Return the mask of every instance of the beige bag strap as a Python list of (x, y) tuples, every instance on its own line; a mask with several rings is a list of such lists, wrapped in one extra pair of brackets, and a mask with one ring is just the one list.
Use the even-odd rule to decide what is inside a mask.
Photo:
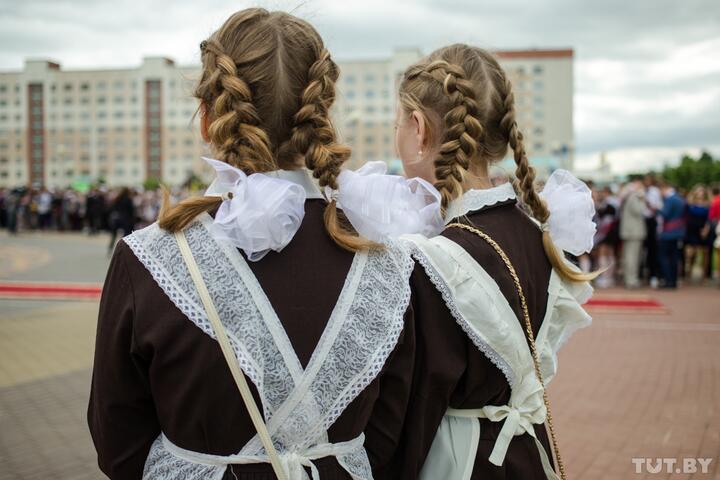
[(481, 238), (491, 246), (501, 258), (511, 276), (520, 300), (523, 314), (526, 334), (529, 341), (536, 376), (543, 388), (543, 400), (546, 407), (547, 415), (547, 428), (550, 434), (552, 445), (552, 452), (558, 468), (560, 479), (566, 480), (564, 464), (560, 455), (554, 428), (552, 416), (550, 409), (549, 401), (545, 387), (545, 383), (541, 372), (539, 359), (535, 343), (535, 339), (531, 323), (527, 304), (519, 278), (509, 258), (499, 244), (493, 240), (490, 236), (473, 226), (461, 223), (450, 223), (447, 228), (453, 227), (463, 229), (473, 233)]
[(183, 231), (178, 231), (175, 235), (181, 253), (200, 296), (210, 322), (229, 368), (238, 388), (251, 419), (269, 459), (275, 474), (279, 480), (288, 480), (262, 416), (253, 397), (247, 382), (231, 347), (225, 330), (220, 320), (213, 302), (207, 289)]

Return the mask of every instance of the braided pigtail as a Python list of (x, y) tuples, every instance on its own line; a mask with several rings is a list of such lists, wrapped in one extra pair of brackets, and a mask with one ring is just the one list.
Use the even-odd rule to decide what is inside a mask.
[(462, 194), (463, 190), (462, 185), (464, 178), (464, 173), (469, 169), (471, 160), (478, 152), (478, 146), (483, 136), (483, 128), (478, 117), (478, 108), (471, 82), (466, 78), (464, 70), (460, 66), (448, 64), (445, 68), (446, 73), (443, 83), (443, 89), (450, 99), (451, 108), (444, 117), (445, 131), (440, 148), (440, 156), (435, 162), (435, 172), (440, 188), (443, 201), (442, 205), (445, 209), (451, 200)]
[[(313, 176), (318, 179), (320, 187), (329, 187), (337, 190), (337, 178), (343, 164), (350, 156), (350, 148), (337, 142), (336, 133), (329, 116), (329, 111), (335, 98), (335, 82), (339, 75), (337, 66), (326, 49), (322, 49), (316, 60), (310, 67), (308, 73), (308, 83), (302, 93), (300, 107), (294, 117), (295, 124), (287, 148), (302, 160), (307, 168), (313, 172)], [(339, 246), (350, 251), (356, 251), (366, 248), (379, 247), (377, 244), (359, 236), (338, 211), (335, 199), (330, 199), (325, 211), (324, 218), (327, 232)]]
[[(505, 113), (500, 122), (501, 127), (507, 132), (508, 142), (513, 152), (516, 165), (515, 175), (517, 179), (517, 187), (521, 194), (523, 202), (527, 205), (535, 219), (544, 224), (548, 221), (550, 214), (546, 203), (540, 196), (535, 188), (535, 170), (529, 163), (525, 149), (522, 134), (518, 128), (516, 118), (512, 86), (509, 80), (505, 77), (504, 86), (504, 97), (503, 101)], [(584, 273), (569, 267), (565, 260), (562, 251), (555, 246), (547, 229), (543, 228), (542, 236), (544, 249), (551, 264), (564, 280), (579, 282), (594, 280), (601, 272)]]
[(435, 187), (441, 192), (443, 213), (452, 200), (462, 194), (464, 177), (470, 166), (471, 160), (476, 156), (483, 137), (483, 128), (478, 116), (478, 106), (472, 84), (466, 77), (463, 68), (458, 65), (449, 63), (443, 60), (436, 60), (427, 65), (424, 69), (425, 74), (429, 75), (442, 85), (443, 92), (449, 99), (449, 109), (443, 118), (444, 130), (439, 151), (439, 157), (434, 161), (436, 182)]
[[(231, 57), (223, 52), (221, 45), (215, 40), (211, 39), (201, 43), (204, 68), (203, 76), (196, 89), (196, 95), (203, 103), (203, 115), (210, 115), (213, 120), (208, 129), (210, 141), (219, 159), (248, 173), (270, 171), (276, 168), (267, 134), (260, 126), (260, 118), (253, 103), (250, 89), (246, 82), (239, 77), (235, 63)], [(158, 218), (159, 227), (174, 232), (184, 229), (198, 214), (210, 211), (218, 207), (223, 200), (218, 197), (195, 197), (186, 199), (173, 206), (169, 205), (169, 193), (164, 188), (162, 205)]]
[(268, 135), (260, 126), (260, 118), (253, 102), (250, 87), (238, 74), (235, 62), (229, 55), (225, 54), (217, 41), (211, 39), (203, 43), (207, 67), (205, 79), (198, 86), (196, 94), (211, 109), (205, 114), (210, 114), (213, 120), (208, 129), (211, 144), (217, 149), (218, 159), (243, 170), (247, 173), (270, 171), (277, 168), (274, 160)]

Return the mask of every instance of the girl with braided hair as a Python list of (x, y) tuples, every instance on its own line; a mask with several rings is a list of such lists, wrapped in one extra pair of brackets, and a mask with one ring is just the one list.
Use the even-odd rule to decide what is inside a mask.
[[(555, 374), (557, 350), (572, 332), (591, 321), (580, 305), (590, 295), (589, 276), (566, 262), (559, 248), (579, 253), (592, 247), (592, 200), (588, 188), (567, 172), (555, 172), (541, 195), (534, 190), (535, 171), (530, 167), (516, 119), (514, 98), (510, 81), (492, 54), (479, 48), (458, 44), (439, 49), (407, 69), (400, 83), (396, 130), (396, 146), (408, 176), (417, 175), (433, 183), (440, 192), (446, 226), (442, 234), (432, 239), (410, 234), (420, 266), (415, 269), (411, 281), (418, 300), (415, 306), (417, 350), (413, 387), (400, 449), (392, 462), (378, 471), (378, 478), (466, 480), (471, 479), (554, 479), (565, 476), (561, 457), (553, 458), (556, 442), (544, 387)], [(519, 207), (512, 183), (493, 186), (488, 177), (489, 166), (505, 157), (509, 146), (516, 162), (517, 187), (529, 215)]]
[(439, 203), (433, 211), (433, 189), (426, 182), (384, 175), (381, 166), (372, 163), (356, 172), (340, 171), (351, 150), (338, 142), (329, 115), (339, 71), (312, 25), (287, 13), (248, 8), (233, 15), (201, 45), (202, 71), (195, 93), (200, 102), (201, 134), (213, 149), (215, 159), (206, 159), (218, 174), (205, 195), (163, 207), (158, 222), (123, 238), (115, 250), (102, 294), (88, 421), (102, 470), (112, 479), (192, 480), (209, 479), (372, 479), (370, 460), (378, 467), (388, 460), (400, 435), (415, 353), (409, 278), (414, 265), (409, 250), (393, 238), (405, 232), (431, 233), (433, 220), (440, 220)]

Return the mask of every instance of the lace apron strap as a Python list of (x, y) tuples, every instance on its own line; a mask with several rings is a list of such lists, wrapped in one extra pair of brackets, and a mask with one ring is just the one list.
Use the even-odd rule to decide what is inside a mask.
[(286, 474), (261, 414), (230, 345), (228, 338), (206, 286), (183, 231), (175, 232), (175, 237), (184, 260), (199, 294), (228, 366), (239, 390), (246, 407), (271, 464), (274, 472), (279, 480), (287, 480)]

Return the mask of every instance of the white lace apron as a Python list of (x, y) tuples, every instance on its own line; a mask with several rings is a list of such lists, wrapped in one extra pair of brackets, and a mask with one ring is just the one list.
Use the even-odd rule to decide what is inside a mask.
[[(535, 435), (533, 426), (545, 423), (546, 414), (541, 385), (534, 370), (532, 356), (523, 329), (510, 305), (491, 276), (459, 245), (443, 236), (429, 240), (420, 236), (410, 235), (403, 238), (414, 244), (414, 254), (440, 292), (457, 322), (477, 347), (502, 371), (511, 387), (511, 398), (506, 406), (486, 406), (480, 409), (466, 410), (449, 409), (441, 423), (420, 476), (423, 480), (467, 480), (471, 478), (480, 436), (479, 418), (486, 418), (494, 422), (504, 422), (489, 459), (492, 464), (499, 466), (503, 464), (508, 447), (514, 436), (529, 433), (535, 440), (547, 478), (558, 479), (544, 449)], [(557, 369), (557, 353), (562, 345), (575, 330), (589, 325), (591, 319), (581, 306), (591, 295), (593, 289), (586, 283), (566, 283), (553, 270), (549, 283), (547, 308), (536, 342), (541, 371), (546, 382), (551, 380)]]
[[(304, 467), (310, 467), (314, 480), (319, 478), (312, 460), (334, 455), (342, 467), (355, 479), (372, 479), (372, 474), (361, 435), (351, 441), (329, 444), (327, 431), (348, 405), (377, 376), (397, 342), (410, 297), (409, 278), (413, 263), (406, 246), (391, 243), (384, 251), (366, 251), (356, 253), (337, 303), (307, 366), (304, 370), (271, 304), (241, 254), (229, 244), (213, 238), (208, 229), (212, 218), (205, 214), (185, 230), (186, 238), (242, 370), (256, 387), (261, 399), (265, 421), (281, 460), (291, 480), (307, 479)], [(215, 338), (198, 293), (183, 260), (174, 236), (154, 224), (125, 237), (125, 241), (173, 303), (202, 331)], [(221, 479), (230, 464), (266, 463), (268, 458), (257, 434), (236, 455), (220, 456), (188, 451), (173, 443), (162, 433), (153, 444), (146, 462), (143, 479)]]

